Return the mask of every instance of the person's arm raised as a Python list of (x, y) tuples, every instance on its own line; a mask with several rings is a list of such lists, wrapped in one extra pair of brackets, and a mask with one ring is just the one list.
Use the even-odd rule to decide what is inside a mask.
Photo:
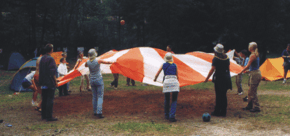
[(105, 61), (101, 59), (99, 59), (98, 62), (100, 64), (112, 64), (116, 62), (113, 62)]

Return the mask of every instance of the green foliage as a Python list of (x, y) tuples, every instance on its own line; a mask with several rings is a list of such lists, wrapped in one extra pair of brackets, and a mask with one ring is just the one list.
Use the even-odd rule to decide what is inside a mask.
[[(218, 42), (224, 43), (226, 49), (246, 49), (249, 42), (254, 40), (258, 43), (261, 54), (262, 60), (266, 58), (267, 50), (271, 53), (280, 53), (285, 47), (288, 41), (290, 26), (287, 19), (290, 15), (289, 10), (290, 1), (281, 0), (273, 1), (255, 1), (239, 0), (221, 1), (187, 0), (183, 1), (175, 0), (158, 1), (150, 0), (105, 0), (101, 0), (65, 1), (53, 0), (42, 2), (32, 0), (28, 1), (18, 0), (1, 0), (0, 9), (4, 12), (0, 18), (0, 35), (2, 38), (1, 44), (5, 51), (9, 52), (13, 50), (18, 50), (28, 58), (32, 58), (34, 49), (49, 42), (53, 43), (56, 47), (70, 47), (69, 57), (76, 56), (76, 47), (84, 46), (87, 49), (98, 46), (100, 53), (113, 49), (121, 49), (130, 48), (138, 46), (148, 46), (165, 49), (166, 45), (170, 44), (176, 47), (172, 49), (177, 53), (183, 53), (197, 50), (208, 51), (212, 51), (212, 46)], [(119, 22), (123, 18), (126, 23), (122, 27)]]

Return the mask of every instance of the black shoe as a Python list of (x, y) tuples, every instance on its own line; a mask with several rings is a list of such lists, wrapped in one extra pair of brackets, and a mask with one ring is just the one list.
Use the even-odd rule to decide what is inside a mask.
[(101, 114), (93, 114), (100, 119), (104, 118), (105, 117)]
[(221, 115), (215, 112), (211, 112), (211, 116), (219, 116)]
[(241, 109), (246, 110), (251, 110), (253, 108), (247, 106), (247, 107)]
[(260, 112), (260, 109), (256, 107), (252, 109), (251, 108), (250, 112)]
[(246, 96), (247, 97), (243, 98), (243, 101), (246, 102), (248, 101), (248, 97)]
[(169, 121), (171, 122), (175, 122), (178, 121), (174, 118), (169, 118)]
[(169, 119), (169, 115), (167, 113), (165, 116), (165, 119)]
[(55, 118), (49, 118), (45, 120), (49, 121), (57, 121), (59, 119)]
[(226, 117), (226, 112), (221, 112), (219, 116), (224, 117)]
[(36, 109), (35, 107), (35, 110), (41, 113), (42, 109), (41, 111), (41, 108), (37, 107)]
[(3, 120), (1, 118), (0, 123), (3, 123)]

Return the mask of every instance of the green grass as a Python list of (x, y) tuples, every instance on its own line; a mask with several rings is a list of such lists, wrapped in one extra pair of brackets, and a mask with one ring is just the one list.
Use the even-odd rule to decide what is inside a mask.
[(114, 125), (113, 125), (111, 129), (117, 131), (125, 131), (133, 133), (140, 132), (142, 133), (150, 131), (167, 132), (177, 128), (172, 127), (172, 125), (156, 123), (152, 122), (153, 123), (143, 123), (131, 122), (127, 122), (125, 123), (118, 123)]
[(53, 129), (57, 129), (59, 126), (59, 125), (54, 123), (51, 123), (47, 124), (41, 124), (33, 125), (26, 127), (25, 128), (32, 131), (41, 130)]
[(282, 124), (281, 123), (290, 125), (290, 97), (279, 95), (261, 95), (257, 98), (259, 99), (259, 103), (263, 105), (262, 110), (257, 119), (264, 122), (277, 124), (276, 123)]

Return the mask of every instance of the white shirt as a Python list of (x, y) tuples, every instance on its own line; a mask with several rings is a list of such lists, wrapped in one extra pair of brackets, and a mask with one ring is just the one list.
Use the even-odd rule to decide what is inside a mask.
[(62, 76), (63, 76), (67, 74), (68, 72), (68, 71), (67, 67), (65, 63), (60, 63), (57, 70), (58, 70), (58, 71), (61, 77)]
[(35, 71), (32, 72), (25, 76), (27, 77), (25, 77), (30, 83), (33, 78), (35, 74)]

